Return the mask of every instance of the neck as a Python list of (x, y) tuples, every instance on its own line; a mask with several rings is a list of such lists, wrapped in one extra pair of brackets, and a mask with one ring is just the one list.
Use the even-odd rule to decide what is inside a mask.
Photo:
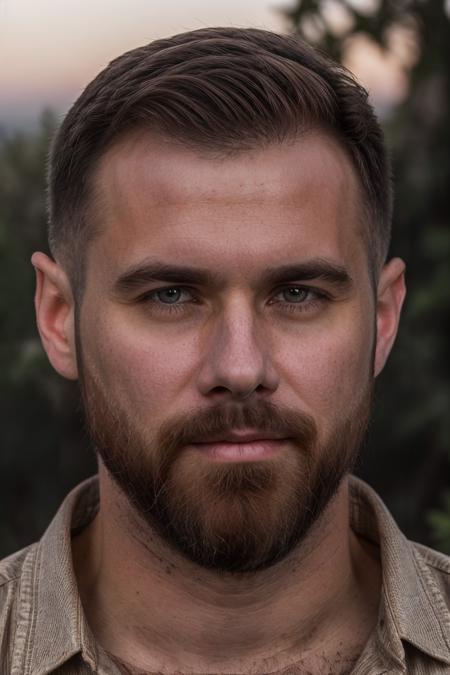
[(100, 508), (97, 518), (74, 541), (74, 563), (85, 613), (93, 633), (102, 647), (123, 661), (153, 672), (179, 672), (184, 669), (196, 672), (251, 672), (252, 664), (258, 664), (258, 672), (273, 670), (302, 658), (312, 664), (325, 657), (323, 645), (327, 645), (331, 658), (338, 653), (349, 635), (354, 644), (347, 653), (359, 653), (376, 619), (379, 587), (373, 580), (378, 577), (377, 563), (350, 530), (348, 511), (348, 481), (344, 480), (337, 494), (301, 545), (284, 560), (264, 571), (239, 575), (204, 570), (175, 553), (138, 520), (125, 498), (105, 472), (100, 472)]

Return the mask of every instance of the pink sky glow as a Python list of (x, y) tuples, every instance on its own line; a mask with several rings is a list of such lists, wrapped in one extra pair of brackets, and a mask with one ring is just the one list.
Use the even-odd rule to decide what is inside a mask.
[[(156, 38), (209, 25), (254, 26), (279, 31), (285, 30), (285, 24), (278, 10), (291, 4), (288, 0), (222, 0), (218, 2), (207, 0), (0, 0), (0, 61), (2, 65), (0, 73), (0, 125), (15, 126), (33, 126), (44, 106), (50, 106), (62, 114), (79, 94), (84, 86), (114, 57), (127, 50)], [(397, 62), (383, 60), (374, 48), (360, 45), (349, 54), (349, 64), (378, 102), (383, 105), (402, 96), (406, 85), (405, 79)]]

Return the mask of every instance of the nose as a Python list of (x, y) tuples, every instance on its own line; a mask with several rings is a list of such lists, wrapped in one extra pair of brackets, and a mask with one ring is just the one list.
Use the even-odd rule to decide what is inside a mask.
[(203, 395), (238, 400), (244, 400), (254, 393), (263, 394), (274, 392), (278, 386), (278, 377), (272, 362), (269, 341), (264, 333), (264, 326), (259, 325), (252, 308), (247, 302), (241, 300), (229, 305), (221, 314), (208, 337), (206, 348), (198, 375), (198, 388)]

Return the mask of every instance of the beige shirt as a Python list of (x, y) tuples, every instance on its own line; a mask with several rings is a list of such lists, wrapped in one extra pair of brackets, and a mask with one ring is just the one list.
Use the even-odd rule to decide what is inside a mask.
[[(118, 674), (118, 669), (97, 644), (85, 620), (72, 565), (71, 535), (83, 528), (94, 516), (98, 507), (98, 485), (94, 478), (79, 486), (68, 495), (41, 540), (0, 562), (0, 675), (44, 675), (50, 673), (61, 675)], [(352, 477), (350, 495), (351, 526), (357, 534), (379, 546), (383, 580), (378, 623), (351, 675), (369, 675), (407, 673), (413, 675), (426, 675), (450, 674), (450, 558), (417, 544), (409, 542), (399, 530), (386, 508), (377, 495), (362, 481)]]

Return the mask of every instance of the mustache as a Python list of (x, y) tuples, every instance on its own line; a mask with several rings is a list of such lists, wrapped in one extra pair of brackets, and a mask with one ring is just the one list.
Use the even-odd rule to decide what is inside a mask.
[(207, 441), (214, 437), (219, 437), (238, 430), (251, 429), (257, 432), (275, 434), (281, 437), (290, 438), (299, 445), (305, 448), (309, 448), (315, 443), (317, 435), (317, 428), (314, 419), (305, 412), (276, 405), (270, 402), (261, 400), (256, 402), (249, 402), (238, 404), (222, 404), (207, 408), (193, 409), (177, 417), (173, 417), (165, 422), (159, 430), (157, 446), (163, 449), (164, 462), (171, 459), (183, 446)]

